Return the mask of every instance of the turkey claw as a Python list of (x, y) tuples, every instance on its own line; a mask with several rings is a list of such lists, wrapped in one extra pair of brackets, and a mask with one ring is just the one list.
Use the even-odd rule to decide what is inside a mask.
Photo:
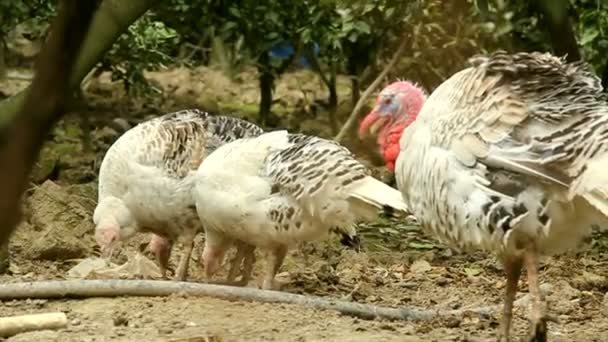
[(553, 320), (556, 318), (543, 317), (537, 321), (532, 323), (532, 330), (530, 334), (526, 340), (528, 342), (547, 342), (547, 331), (548, 333), (547, 324), (547, 320)]

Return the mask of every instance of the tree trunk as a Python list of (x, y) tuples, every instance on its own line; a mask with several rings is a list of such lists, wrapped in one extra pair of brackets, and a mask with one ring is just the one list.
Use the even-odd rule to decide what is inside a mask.
[(5, 55), (6, 50), (6, 46), (5, 42), (4, 37), (0, 37), (0, 81), (4, 80), (5, 79), (7, 74), (6, 59), (6, 53)]
[(602, 85), (604, 88), (604, 92), (608, 91), (608, 62), (607, 62), (604, 67), (604, 70), (602, 74)]
[(268, 53), (263, 53), (258, 60), (259, 85), (260, 89), (260, 101), (258, 117), (259, 117), (259, 123), (262, 127), (266, 127), (271, 112), (272, 102), (272, 90), (274, 83), (274, 77), (272, 73)]
[[(0, 186), (3, 190), (0, 200), (0, 253), (0, 263), (8, 267), (8, 250), (9, 238), (21, 218), (20, 200), (33, 164), (36, 160), (44, 138), (57, 120), (64, 114), (62, 108), (65, 100), (61, 80), (52, 77), (66, 77), (66, 86), (65, 93), (77, 86), (124, 30), (154, 4), (157, 0), (133, 0), (129, 1), (105, 0), (93, 14), (79, 9), (77, 18), (70, 17), (77, 24), (62, 32), (63, 28), (59, 23), (60, 18), (56, 19), (58, 27), (54, 27), (47, 45), (41, 51), (34, 80), (30, 86), (16, 95), (0, 102), (0, 178)], [(64, 51), (65, 55), (57, 57), (57, 51), (45, 51), (53, 48), (51, 41), (66, 46), (78, 44), (76, 51)], [(83, 9), (91, 4), (89, 1), (77, 0), (69, 0), (61, 4), (65, 6), (76, 6)], [(49, 56), (54, 60), (59, 59), (58, 65), (51, 65), (42, 61)], [(45, 82), (51, 82), (54, 86), (44, 90)], [(62, 40), (61, 34), (69, 34), (69, 41)], [(91, 21), (87, 20), (89, 14), (94, 15)], [(69, 72), (67, 75), (60, 75), (61, 71)], [(79, 28), (78, 24), (84, 25), (85, 20), (87, 25)], [(70, 52), (76, 53), (71, 57)]]
[[(91, 28), (80, 51), (74, 67), (71, 72), (70, 79), (70, 87), (76, 87), (92, 68), (96, 65), (98, 61), (111, 47), (119, 36), (137, 19), (151, 7), (156, 4), (159, 0), (131, 0), (127, 1), (117, 0), (104, 0), (95, 14), (91, 24)], [(6, 125), (7, 122), (15, 116), (20, 109), (24, 102), (26, 95), (31, 87), (29, 87), (17, 94), (0, 102), (0, 128)]]
[[(0, 245), (4, 256), (8, 256), (7, 247), (10, 236), (21, 219), (21, 197), (27, 183), (27, 179), (45, 138), (54, 124), (62, 115), (69, 95), (70, 75), (84, 39), (89, 29), (92, 17), (97, 7), (96, 1), (64, 0), (59, 3), (58, 15), (51, 24), (51, 34), (37, 58), (34, 78), (22, 104), (17, 109), (17, 113), (0, 126), (0, 185), (2, 192), (0, 199)], [(8, 259), (0, 260), (6, 269)]]
[(328, 98), (329, 106), (329, 120), (332, 136), (338, 133), (338, 129), (336, 115), (338, 104), (338, 97), (336, 84), (337, 72), (335, 62), (332, 62), (331, 67), (328, 87), (329, 91), (329, 100)]
[(360, 96), (360, 83), (358, 77), (354, 76), (352, 76), (351, 81), (351, 97), (352, 107), (354, 108), (359, 100)]
[(569, 2), (566, 0), (536, 0), (535, 4), (542, 15), (550, 35), (553, 49), (555, 54), (559, 56), (567, 55), (566, 59), (570, 62), (578, 61), (582, 58), (578, 47), (574, 30), (571, 20), (568, 15), (568, 10)]

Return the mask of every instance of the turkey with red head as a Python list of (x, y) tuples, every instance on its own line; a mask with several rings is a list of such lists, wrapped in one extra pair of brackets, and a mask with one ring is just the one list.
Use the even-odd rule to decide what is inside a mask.
[(373, 134), (377, 134), (377, 142), (380, 148), (380, 151), (388, 169), (392, 172), (394, 172), (395, 162), (399, 153), (399, 142), (403, 129), (413, 121), (423, 105), (425, 98), (425, 92), (410, 82), (404, 81), (399, 81), (391, 84), (382, 90), (377, 99), (374, 108), (364, 119), (360, 124), (359, 133), (362, 137), (369, 131)]
[[(522, 266), (527, 270), (529, 291), (532, 299), (530, 341), (546, 341), (548, 316), (545, 302), (539, 289), (538, 260), (540, 256), (565, 252), (580, 247), (580, 242), (590, 234), (592, 225), (606, 226), (608, 209), (608, 108), (600, 81), (584, 63), (569, 63), (548, 53), (508, 53), (500, 51), (491, 55), (471, 58), (471, 66), (457, 73), (444, 82), (428, 97), (419, 113), (385, 112), (386, 118), (379, 132), (390, 132), (400, 122), (409, 124), (403, 130), (395, 166), (396, 181), (406, 203), (426, 231), (431, 233), (447, 244), (461, 251), (480, 249), (494, 252), (503, 263), (507, 278), (506, 291), (499, 337), (500, 342), (509, 340), (513, 303)], [(375, 121), (373, 117), (365, 119), (364, 123)], [(402, 91), (401, 97), (411, 96)]]

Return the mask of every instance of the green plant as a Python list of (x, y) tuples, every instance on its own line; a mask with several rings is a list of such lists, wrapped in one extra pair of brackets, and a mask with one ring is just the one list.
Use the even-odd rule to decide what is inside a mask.
[(169, 53), (178, 41), (177, 33), (162, 22), (153, 20), (150, 15), (144, 15), (129, 27), (127, 31), (119, 37), (111, 49), (100, 62), (99, 71), (108, 70), (112, 72), (112, 80), (118, 80), (122, 82), (129, 93), (135, 95), (142, 95), (160, 91), (144, 79), (144, 71), (156, 69), (172, 62), (172, 57)]

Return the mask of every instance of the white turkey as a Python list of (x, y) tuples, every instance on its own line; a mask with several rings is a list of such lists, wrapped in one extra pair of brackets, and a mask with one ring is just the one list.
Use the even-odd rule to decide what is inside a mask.
[(94, 212), (95, 236), (104, 257), (110, 258), (117, 244), (131, 237), (137, 232), (154, 232), (149, 246), (157, 258), (163, 277), (165, 277), (172, 245), (180, 236), (185, 248), (175, 274), (176, 278), (182, 280), (186, 278), (195, 235), (202, 229), (192, 201), (193, 176), (204, 158), (222, 144), (241, 138), (260, 135), (263, 131), (260, 127), (238, 118), (211, 115), (195, 109), (169, 113), (142, 123), (124, 133), (108, 150), (100, 166), (98, 190), (98, 204)]
[(299, 134), (291, 134), (286, 131), (276, 131), (263, 134), (254, 138), (241, 139), (222, 146), (205, 159), (196, 173), (196, 182), (193, 196), (199, 216), (205, 228), (205, 243), (203, 259), (207, 276), (211, 277), (221, 264), (225, 251), (235, 239), (251, 247), (242, 254), (246, 264), (243, 276), (247, 276), (251, 271), (253, 248), (258, 247), (268, 252), (267, 266), (262, 285), (263, 289), (275, 289), (279, 287), (274, 278), (282, 263), (288, 249), (299, 242), (323, 239), (331, 230), (337, 230), (349, 236), (355, 236), (355, 223), (361, 219), (373, 219), (384, 209), (396, 215), (405, 213), (407, 209), (398, 191), (370, 176), (368, 170), (344, 147), (325, 139)]
[(583, 63), (566, 63), (563, 59), (544, 53), (524, 53), (510, 54), (500, 51), (491, 55), (471, 58), (472, 66), (457, 73), (440, 85), (425, 102), (420, 112), (406, 114), (409, 125), (403, 130), (395, 170), (396, 181), (406, 203), (424, 228), (458, 250), (482, 249), (494, 252), (504, 264), (507, 280), (502, 322), (497, 338), (502, 341), (509, 340), (513, 303), (522, 266), (527, 269), (529, 291), (532, 299), (530, 341), (546, 341), (548, 316), (545, 302), (539, 290), (538, 263), (539, 256), (559, 253), (574, 249), (589, 235), (593, 224), (605, 226), (608, 213), (608, 110), (600, 81)]

